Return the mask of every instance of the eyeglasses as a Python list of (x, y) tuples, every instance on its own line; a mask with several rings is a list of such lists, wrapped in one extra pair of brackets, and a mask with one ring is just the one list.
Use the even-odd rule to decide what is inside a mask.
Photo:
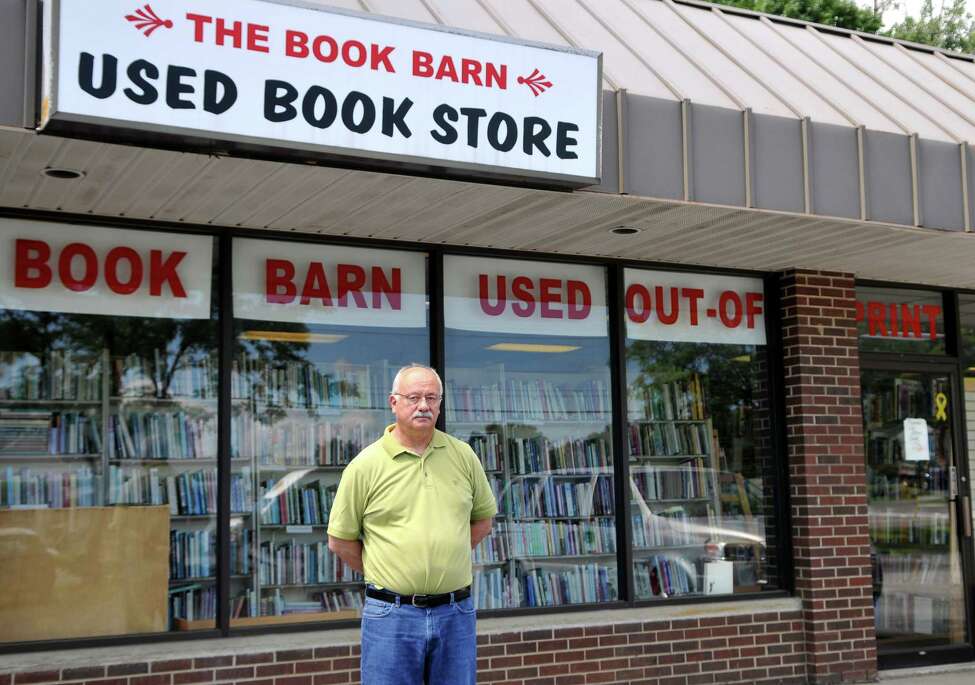
[(401, 393), (393, 392), (390, 395), (395, 395), (403, 398), (409, 405), (413, 406), (418, 405), (421, 399), (425, 401), (427, 405), (434, 406), (438, 405), (442, 401), (443, 397), (442, 395), (425, 395), (413, 394), (405, 395)]

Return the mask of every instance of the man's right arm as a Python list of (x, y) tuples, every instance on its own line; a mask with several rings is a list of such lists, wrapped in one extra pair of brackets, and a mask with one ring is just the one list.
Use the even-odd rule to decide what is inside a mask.
[(328, 547), (330, 551), (337, 555), (347, 564), (355, 570), (361, 573), (363, 572), (362, 555), (362, 543), (358, 540), (347, 540), (328, 535)]

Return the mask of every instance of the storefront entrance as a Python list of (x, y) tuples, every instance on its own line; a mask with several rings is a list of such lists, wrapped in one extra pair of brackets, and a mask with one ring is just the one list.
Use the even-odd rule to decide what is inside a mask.
[(958, 435), (957, 373), (952, 366), (864, 365), (861, 378), (872, 563), (874, 567), (874, 599), (880, 668), (892, 668), (972, 658), (971, 626), (967, 591), (970, 569), (964, 558), (971, 536), (971, 515), (967, 510), (964, 455)]

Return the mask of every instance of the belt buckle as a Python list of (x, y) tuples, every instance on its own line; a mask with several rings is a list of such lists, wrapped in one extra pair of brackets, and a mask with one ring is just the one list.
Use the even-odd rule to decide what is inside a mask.
[(418, 595), (414, 594), (412, 598), (411, 602), (414, 607), (419, 608), (427, 608), (427, 602), (430, 596), (431, 595)]

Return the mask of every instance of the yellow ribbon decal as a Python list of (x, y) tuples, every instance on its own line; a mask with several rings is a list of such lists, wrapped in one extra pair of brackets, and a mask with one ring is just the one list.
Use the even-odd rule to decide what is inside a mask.
[(947, 421), (947, 415), (946, 410), (948, 403), (948, 399), (945, 393), (940, 392), (935, 395), (935, 402), (937, 409), (935, 420), (938, 421)]

